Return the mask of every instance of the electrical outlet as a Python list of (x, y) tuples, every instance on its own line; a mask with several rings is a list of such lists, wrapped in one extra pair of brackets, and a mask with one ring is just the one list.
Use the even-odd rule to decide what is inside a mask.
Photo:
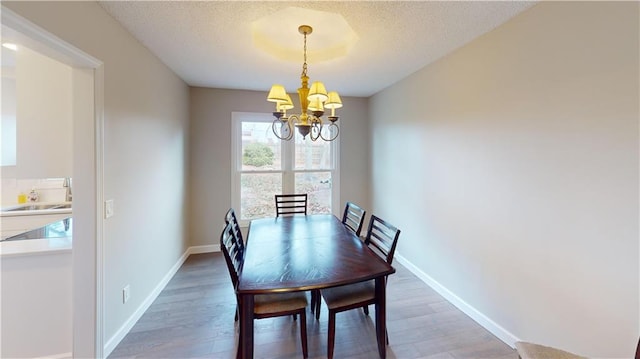
[(104, 213), (105, 219), (112, 217), (114, 214), (114, 200), (112, 199), (108, 200), (106, 200), (104, 206), (105, 204), (105, 209)]
[(123, 304), (127, 302), (129, 300), (130, 296), (130, 285), (126, 285), (123, 289), (122, 292), (122, 296)]

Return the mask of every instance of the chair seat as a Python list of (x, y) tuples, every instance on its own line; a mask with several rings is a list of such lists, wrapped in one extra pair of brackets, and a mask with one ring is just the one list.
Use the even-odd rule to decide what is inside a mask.
[(278, 313), (283, 312), (293, 311), (306, 308), (307, 304), (307, 298), (304, 292), (295, 292), (291, 293), (272, 294), (258, 295), (254, 296), (254, 313), (259, 315), (262, 314)]
[(568, 352), (558, 349), (536, 344), (524, 342), (516, 342), (515, 344), (518, 353), (521, 359), (586, 359), (585, 357), (579, 356), (572, 353)]
[(347, 307), (351, 305), (368, 301), (375, 299), (375, 284), (373, 280), (344, 286), (323, 289), (321, 292), (327, 306), (327, 308), (332, 309), (336, 308)]

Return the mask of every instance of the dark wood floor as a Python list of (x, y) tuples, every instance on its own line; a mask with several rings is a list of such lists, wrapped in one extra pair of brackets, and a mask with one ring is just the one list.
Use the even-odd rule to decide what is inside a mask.
[[(238, 328), (234, 321), (235, 298), (223, 257), (220, 253), (208, 253), (190, 256), (159, 296), (108, 358), (235, 358)], [(387, 321), (390, 344), (387, 350), (387, 358), (431, 358), (435, 359), (470, 358), (484, 358), (517, 359), (517, 353), (456, 308), (406, 269), (396, 262), (397, 272), (389, 278), (387, 290), (388, 296)], [(336, 341), (334, 358), (378, 358), (374, 322), (375, 314), (372, 307), (370, 315), (366, 317), (360, 309), (337, 314), (336, 322)], [(255, 320), (255, 358), (302, 358), (298, 323), (290, 317)], [(323, 306), (319, 322), (309, 312), (307, 322), (310, 358), (326, 358), (327, 324), (327, 309)]]

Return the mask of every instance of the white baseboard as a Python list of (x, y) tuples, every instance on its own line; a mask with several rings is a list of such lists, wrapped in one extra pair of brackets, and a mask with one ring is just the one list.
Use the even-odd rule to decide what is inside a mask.
[(414, 265), (400, 254), (396, 252), (395, 259), (420, 279), (446, 299), (463, 312), (502, 341), (511, 347), (515, 349), (515, 343), (520, 340), (514, 335), (469, 304)]
[(62, 353), (53, 355), (49, 355), (41, 357), (35, 358), (33, 359), (72, 359), (73, 357), (72, 353), (70, 352), (66, 353)]
[(188, 248), (187, 252), (189, 255), (192, 254), (208, 253), (213, 252), (220, 252), (220, 246), (221, 245), (218, 244), (214, 245), (209, 245), (193, 246)]
[[(220, 252), (220, 246), (219, 245), (206, 245), (189, 247), (148, 296), (133, 314), (107, 342), (104, 348), (104, 357), (108, 357), (111, 353), (146, 311), (166, 286), (171, 279), (184, 263), (190, 254), (194, 254), (216, 252)], [(65, 358), (65, 356), (61, 356), (60, 358)]]
[(120, 328), (106, 343), (104, 349), (104, 358), (108, 357), (111, 353), (146, 311), (157, 297), (162, 291), (173, 276), (179, 269), (186, 260), (190, 253), (190, 247), (185, 252), (156, 286), (154, 289), (141, 304), (137, 309)]

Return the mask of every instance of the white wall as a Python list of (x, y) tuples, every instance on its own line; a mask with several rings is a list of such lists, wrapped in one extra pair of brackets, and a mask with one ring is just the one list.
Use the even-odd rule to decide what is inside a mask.
[[(30, 49), (22, 47), (17, 51), (16, 60), (16, 93), (17, 149), (16, 178), (45, 178), (70, 177), (72, 170), (72, 88), (71, 75), (72, 71), (70, 67)], [(3, 177), (6, 177), (7, 171), (3, 171)]]
[[(115, 201), (115, 216), (104, 223), (104, 337), (106, 343), (117, 334), (126, 322), (178, 261), (188, 246), (186, 218), (188, 202), (187, 198), (189, 94), (187, 85), (129, 34), (95, 2), (2, 2), (15, 12), (98, 59), (104, 62), (104, 189), (104, 197)], [(74, 243), (74, 256), (85, 258), (92, 255), (93, 246), (82, 246), (83, 251), (78, 254)], [(122, 287), (131, 285), (131, 299), (122, 305)], [(83, 307), (83, 314), (92, 307), (86, 303), (74, 303), (74, 308)], [(89, 183), (82, 186), (90, 189)]]
[(638, 155), (639, 4), (635, 2), (542, 2), (500, 27), (372, 97), (370, 104), (373, 209), (403, 230), (397, 251), (416, 267), (503, 328), (512, 337), (558, 347), (593, 357), (632, 357), (639, 334)]
[[(190, 155), (191, 219), (191, 245), (217, 245), (225, 214), (231, 205), (231, 116), (233, 111), (272, 113), (274, 104), (266, 101), (267, 88), (264, 92), (200, 88), (191, 88), (191, 144)], [(343, 98), (344, 107), (339, 109), (340, 143), (341, 150), (340, 163), (341, 179), (340, 183), (341, 197), (341, 207), (347, 199), (359, 203), (365, 208), (369, 206), (368, 189), (369, 174), (368, 165), (368, 141), (367, 100), (362, 98), (348, 98)], [(344, 209), (340, 207), (334, 212), (339, 213)]]
[(7, 68), (10, 77), (3, 76), (3, 92), (2, 96), (3, 110), (2, 134), (3, 138), (2, 150), (8, 152), (7, 157), (14, 157), (3, 159), (2, 178), (39, 178), (70, 177), (72, 170), (72, 101), (71, 68), (67, 65), (50, 58), (24, 46), (19, 46), (18, 50), (10, 54), (16, 66)]

